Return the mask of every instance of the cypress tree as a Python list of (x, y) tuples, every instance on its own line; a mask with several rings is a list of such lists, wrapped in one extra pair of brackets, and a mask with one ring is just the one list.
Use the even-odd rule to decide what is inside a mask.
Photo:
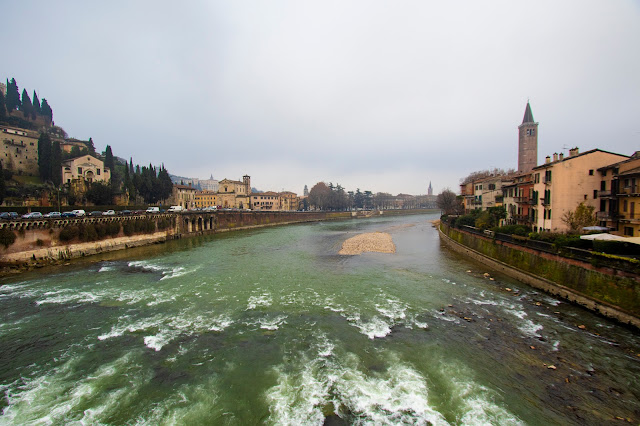
[(132, 160), (132, 157), (130, 157), (129, 168), (129, 174), (132, 175), (134, 174), (134, 168)]
[(4, 95), (2, 91), (0, 91), (0, 118), (5, 118), (7, 115), (5, 104), (5, 99)]
[(23, 89), (22, 96), (21, 107), (21, 111), (22, 111), (25, 118), (27, 118), (31, 117), (33, 107), (32, 104), (31, 100), (26, 90), (27, 89)]
[(12, 80), (7, 82), (7, 90), (5, 102), (6, 102), (7, 111), (10, 113), (15, 110), (20, 106), (20, 99), (19, 95), (18, 86), (14, 77)]
[(44, 182), (51, 179), (51, 157), (52, 149), (50, 136), (46, 132), (42, 132), (38, 140), (38, 162), (40, 178)]
[(55, 186), (61, 186), (62, 176), (61, 164), (62, 162), (62, 154), (60, 145), (60, 141), (54, 141), (52, 145), (51, 152), (51, 180)]
[[(3, 202), (5, 194), (5, 186), (4, 173), (2, 168), (2, 164), (0, 161), (0, 204)], [(1, 91), (0, 94), (2, 93)]]
[(35, 90), (34, 90), (33, 94), (33, 98), (32, 105), (33, 105), (34, 111), (36, 114), (41, 114), (41, 107), (39, 99)]
[(113, 155), (112, 152), (110, 145), (106, 145), (104, 165), (109, 168), (112, 174), (115, 168)]
[(42, 114), (49, 122), (50, 124), (53, 120), (52, 119), (52, 110), (49, 105), (46, 99), (44, 97), (41, 104), (41, 110)]

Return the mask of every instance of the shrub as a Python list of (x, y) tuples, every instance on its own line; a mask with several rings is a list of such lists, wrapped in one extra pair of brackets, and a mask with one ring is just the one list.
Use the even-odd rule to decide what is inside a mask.
[(523, 225), (507, 225), (505, 226), (492, 228), (493, 232), (511, 235), (516, 235), (525, 237), (529, 235), (531, 229)]
[(79, 228), (76, 226), (68, 226), (66, 227), (60, 231), (59, 238), (61, 241), (66, 242), (70, 241), (79, 236)]
[(36, 240), (36, 244), (39, 248), (40, 247), (44, 246), (44, 241), (42, 239), (38, 239)]
[(5, 248), (7, 248), (14, 243), (16, 239), (16, 235), (13, 231), (6, 228), (2, 228), (1, 230), (0, 228), (0, 244), (4, 245)]

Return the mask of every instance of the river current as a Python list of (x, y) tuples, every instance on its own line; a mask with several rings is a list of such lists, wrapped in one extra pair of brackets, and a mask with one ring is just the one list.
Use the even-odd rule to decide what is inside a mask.
[[(0, 285), (0, 424), (292, 424), (479, 424), (520, 425), (638, 423), (640, 414), (640, 334), (499, 274), (444, 247), (430, 222), (436, 215), (419, 215), (274, 227), (178, 241), (106, 255), (4, 279)], [(389, 231), (398, 250), (395, 254), (368, 253), (358, 256), (337, 255), (343, 241), (362, 232)]]

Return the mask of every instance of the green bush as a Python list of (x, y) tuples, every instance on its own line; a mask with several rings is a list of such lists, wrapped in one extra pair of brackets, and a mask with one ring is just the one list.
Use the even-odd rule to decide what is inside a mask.
[(0, 244), (4, 245), (5, 248), (7, 248), (14, 243), (16, 239), (16, 235), (13, 231), (6, 228), (2, 228), (1, 230), (0, 228)]
[(493, 232), (511, 235), (516, 235), (525, 237), (528, 236), (531, 231), (530, 228), (523, 225), (508, 225), (504, 226), (491, 228)]

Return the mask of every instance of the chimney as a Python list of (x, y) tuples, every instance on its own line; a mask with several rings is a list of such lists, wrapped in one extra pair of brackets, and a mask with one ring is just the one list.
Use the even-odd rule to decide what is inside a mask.
[(550, 156), (546, 156), (545, 163), (546, 164), (550, 163), (551, 159)]
[(558, 153), (554, 153), (553, 156), (553, 160), (554, 162), (558, 161)]
[(579, 154), (579, 148), (577, 147), (570, 149), (569, 154), (570, 158), (571, 157)]
[(559, 160), (562, 161), (564, 157), (564, 153), (563, 155), (562, 151), (559, 155)]

